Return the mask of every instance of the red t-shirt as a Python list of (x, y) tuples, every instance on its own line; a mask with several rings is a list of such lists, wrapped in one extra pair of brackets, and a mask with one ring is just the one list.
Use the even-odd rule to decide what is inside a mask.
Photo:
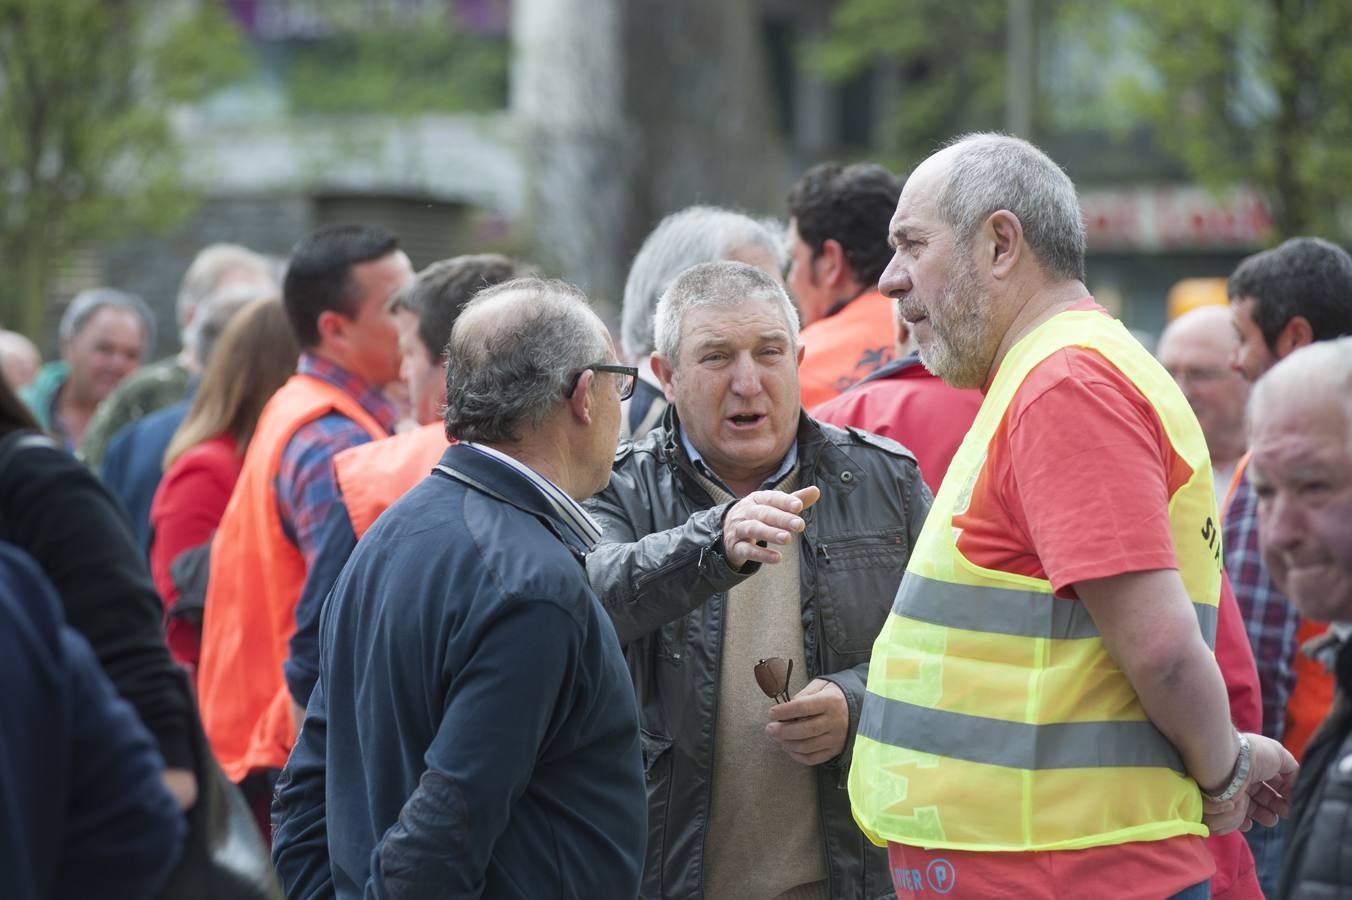
[[(170, 565), (182, 553), (209, 540), (219, 524), (241, 470), (242, 461), (232, 437), (218, 436), (191, 447), (179, 456), (164, 474), (152, 503), (150, 518), (153, 534), (150, 552), (151, 573), (167, 613), (178, 601), (178, 592), (170, 576)], [(200, 654), (200, 635), (184, 621), (170, 618), (166, 620), (166, 642), (174, 659), (195, 671)]]
[[(1081, 348), (1067, 348), (1052, 354), (1031, 371), (1015, 395), (991, 441), (986, 464), (975, 485), (968, 510), (953, 520), (963, 530), (956, 545), (965, 558), (982, 567), (1049, 580), (1058, 596), (1074, 598), (1074, 583), (1137, 571), (1178, 568), (1168, 514), (1169, 497), (1187, 482), (1192, 470), (1174, 450), (1154, 410), (1141, 392), (1099, 353)], [(1031, 898), (1102, 897), (1158, 900), (1210, 878), (1216, 868), (1203, 838), (1187, 836), (1079, 850), (1032, 853), (988, 853), (889, 846), (889, 857), (899, 897), (1008, 897)], [(1075, 309), (1101, 309), (1088, 299)]]

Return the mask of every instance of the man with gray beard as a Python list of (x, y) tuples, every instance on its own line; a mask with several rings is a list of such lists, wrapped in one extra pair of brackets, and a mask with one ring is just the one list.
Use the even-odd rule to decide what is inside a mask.
[(1216, 503), (1206, 444), (1195, 417), (1168, 373), (1089, 294), (1084, 282), (1084, 229), (1073, 184), (1052, 160), (1026, 141), (999, 135), (970, 135), (939, 151), (912, 172), (889, 227), (893, 256), (879, 283), (914, 329), (924, 365), (953, 387), (982, 389), (986, 399), (941, 485), (873, 654), (848, 782), (855, 818), (873, 842), (886, 846), (898, 895), (1206, 897), (1215, 865), (1203, 837), (1278, 820), (1296, 763), (1271, 739), (1236, 731), (1223, 679), (1211, 652), (1226, 584), (1221, 569)]

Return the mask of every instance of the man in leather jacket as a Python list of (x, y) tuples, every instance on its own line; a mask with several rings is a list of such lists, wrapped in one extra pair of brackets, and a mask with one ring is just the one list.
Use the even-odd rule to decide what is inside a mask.
[(1303, 651), (1332, 670), (1337, 684), (1333, 707), (1306, 747), (1297, 782), (1278, 895), (1283, 898), (1352, 898), (1352, 641), (1352, 444), (1352, 337), (1313, 343), (1284, 357), (1255, 386), (1249, 406), (1251, 459), (1248, 476), (1258, 499), (1258, 523), (1264, 559), (1278, 587), (1288, 596), (1303, 617), (1333, 623), (1327, 633), (1307, 643)]
[[(588, 558), (588, 577), (616, 626), (637, 691), (649, 801), (649, 830), (642, 897), (873, 898), (892, 894), (885, 853), (869, 844), (852, 820), (845, 783), (872, 644), (886, 616), (931, 500), (911, 452), (886, 438), (816, 423), (799, 407), (797, 315), (778, 283), (742, 263), (718, 262), (693, 267), (675, 281), (658, 304), (654, 370), (671, 405), (661, 425), (635, 444), (621, 444), (609, 487), (587, 503), (605, 536)], [(792, 661), (785, 703), (766, 697), (752, 670), (768, 656)]]

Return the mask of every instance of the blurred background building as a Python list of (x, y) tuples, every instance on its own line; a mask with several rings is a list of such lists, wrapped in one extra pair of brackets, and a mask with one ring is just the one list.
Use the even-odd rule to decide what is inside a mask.
[[(142, 294), (169, 323), (179, 278), (197, 248), (212, 241), (236, 241), (282, 258), (301, 235), (321, 223), (361, 220), (393, 228), (418, 267), (451, 254), (484, 250), (518, 253), (580, 284), (614, 315), (629, 258), (660, 216), (693, 203), (712, 203), (783, 218), (784, 193), (803, 168), (825, 159), (875, 159), (902, 173), (949, 136), (992, 128), (1028, 136), (1064, 165), (1080, 189), (1090, 239), (1089, 287), (1135, 329), (1159, 331), (1171, 287), (1184, 278), (1227, 275), (1241, 257), (1296, 232), (1348, 237), (1347, 190), (1352, 184), (1352, 48), (1336, 38), (1352, 25), (1352, 4), (1296, 3), (1285, 14), (1258, 0), (1181, 4), (1168, 0), (681, 0), (125, 0), (16, 0), (23, 12), (0, 25), (0, 173), (9, 198), (0, 223), (0, 254), (12, 276), (0, 285), (0, 324), (27, 331), (51, 354), (58, 312), (79, 288), (103, 282)], [(174, 345), (173, 328), (164, 327), (161, 353)]]

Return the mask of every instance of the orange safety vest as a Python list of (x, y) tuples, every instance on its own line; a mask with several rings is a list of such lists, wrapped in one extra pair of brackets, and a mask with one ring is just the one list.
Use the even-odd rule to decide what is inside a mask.
[[(1335, 680), (1323, 665), (1304, 654), (1301, 649), (1306, 643), (1327, 632), (1328, 624), (1300, 617), (1291, 664), (1292, 672), (1292, 686), (1285, 713), (1285, 727), (1280, 740), (1299, 762), (1302, 758), (1304, 749), (1315, 731), (1331, 709), (1334, 693)], [(1228, 515), (1230, 504), (1239, 485), (1245, 477), (1251, 454), (1246, 453), (1237, 464), (1222, 508), (1224, 515)]]
[(391, 437), (345, 450), (334, 458), (334, 472), (356, 537), (360, 539), (379, 516), (400, 497), (424, 478), (440, 460), (448, 445), (444, 425), (434, 423)]
[(217, 759), (231, 781), (240, 782), (252, 771), (283, 767), (295, 738), (290, 699), (282, 670), (295, 624), (294, 610), (306, 578), (306, 563), (297, 546), (285, 535), (277, 511), (276, 480), (283, 451), (298, 428), (332, 411), (352, 419), (374, 438), (386, 437), (387, 431), (348, 394), (318, 378), (297, 373), (266, 404), (246, 454), (240, 476), (214, 538), (203, 624), (198, 686), (203, 725)]
[(802, 407), (809, 409), (835, 397), (850, 386), (892, 360), (895, 352), (896, 330), (893, 301), (874, 290), (858, 296), (839, 312), (803, 328), (798, 340), (804, 349), (804, 357), (799, 369), (799, 376)]

